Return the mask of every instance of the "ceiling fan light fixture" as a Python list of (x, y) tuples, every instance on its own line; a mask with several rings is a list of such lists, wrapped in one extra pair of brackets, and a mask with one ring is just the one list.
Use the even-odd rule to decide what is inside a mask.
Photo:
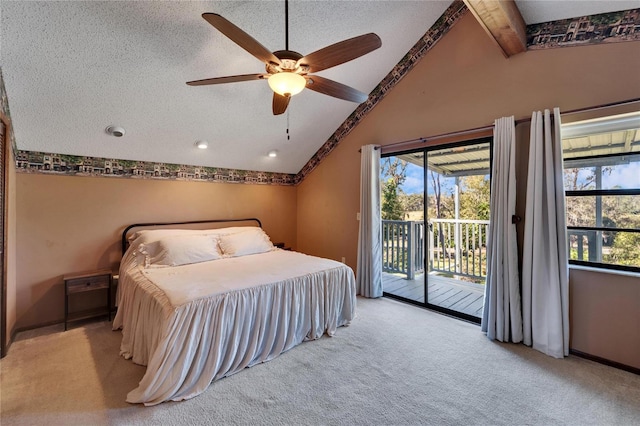
[(273, 158), (277, 157), (278, 151), (276, 150), (273, 150), (269, 151), (267, 155), (272, 158)]
[(268, 83), (271, 89), (276, 93), (282, 96), (292, 96), (301, 92), (306, 85), (306, 79), (299, 74), (291, 72), (282, 72), (271, 75), (268, 79)]

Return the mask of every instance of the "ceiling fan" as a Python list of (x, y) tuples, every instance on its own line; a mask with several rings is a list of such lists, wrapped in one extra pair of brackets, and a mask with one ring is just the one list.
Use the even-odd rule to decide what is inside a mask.
[(266, 79), (274, 93), (272, 105), (274, 116), (286, 112), (291, 96), (300, 92), (306, 87), (319, 93), (345, 100), (360, 103), (364, 102), (369, 96), (353, 88), (329, 79), (310, 74), (330, 68), (355, 59), (381, 47), (381, 40), (376, 34), (370, 33), (345, 40), (326, 47), (304, 56), (297, 52), (289, 50), (288, 35), (288, 0), (285, 0), (285, 50), (271, 52), (252, 37), (220, 15), (212, 13), (205, 13), (201, 16), (219, 31), (265, 64), (267, 74), (247, 74), (212, 78), (187, 82), (191, 86), (197, 86)]

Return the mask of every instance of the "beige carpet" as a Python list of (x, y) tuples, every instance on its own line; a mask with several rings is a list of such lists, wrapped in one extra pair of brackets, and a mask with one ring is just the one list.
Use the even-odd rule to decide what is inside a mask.
[(206, 392), (191, 400), (177, 403), (171, 402), (149, 408), (124, 402), (126, 393), (134, 388), (145, 370), (118, 356), (120, 333), (111, 331), (107, 322), (95, 322), (63, 332), (61, 325), (20, 334), (7, 355), (1, 362), (0, 396), (2, 425), (154, 425), (217, 424), (366, 425), (427, 424), (448, 425), (640, 425), (640, 376), (574, 357), (556, 360), (521, 345), (499, 344), (488, 341), (477, 326), (387, 299), (372, 300), (358, 298), (358, 316), (351, 326), (339, 329), (336, 336), (302, 344), (272, 361), (246, 370), (212, 384)]

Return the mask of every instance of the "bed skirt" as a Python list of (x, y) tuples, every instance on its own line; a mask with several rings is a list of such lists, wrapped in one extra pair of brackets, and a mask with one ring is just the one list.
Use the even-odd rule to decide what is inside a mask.
[(124, 281), (121, 289), (122, 307), (114, 320), (114, 329), (123, 328), (121, 355), (148, 368), (138, 387), (127, 395), (127, 402), (154, 405), (166, 401), (179, 401), (194, 397), (206, 390), (211, 382), (238, 372), (243, 369), (272, 359), (306, 340), (318, 339), (324, 334), (333, 335), (338, 327), (348, 325), (354, 317), (356, 304), (354, 275), (352, 269), (342, 266), (270, 284), (240, 290), (196, 300), (179, 307), (173, 307), (159, 289), (151, 283), (144, 285), (128, 285)]

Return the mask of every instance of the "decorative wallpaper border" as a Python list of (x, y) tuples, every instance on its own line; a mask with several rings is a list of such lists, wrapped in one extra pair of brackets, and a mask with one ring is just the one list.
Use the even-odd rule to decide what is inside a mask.
[[(365, 102), (359, 105), (356, 109), (338, 128), (297, 174), (276, 173), (138, 161), (123, 160), (16, 150), (15, 138), (12, 131), (11, 139), (16, 158), (17, 171), (24, 173), (40, 173), (60, 175), (119, 177), (149, 179), (197, 181), (232, 183), (286, 185), (297, 185), (308, 176), (387, 94), (419, 61), (466, 13), (467, 9), (462, 0), (455, 0), (434, 24), (376, 87)], [(527, 49), (532, 50), (640, 40), (640, 8), (624, 11), (586, 16), (531, 25), (527, 26)], [(0, 68), (0, 107), (4, 115), (10, 118), (10, 109)]]
[(338, 128), (295, 176), (295, 184), (302, 182), (307, 175), (311, 173), (360, 122), (385, 96), (420, 60), (458, 21), (468, 10), (462, 0), (455, 0), (432, 26), (376, 87), (370, 94), (368, 100), (358, 106), (354, 111)]
[(592, 15), (537, 24), (527, 26), (527, 50), (536, 50), (552, 48), (632, 41), (640, 41), (640, 8), (623, 11)]
[[(4, 116), (11, 120), (11, 116), (9, 106), (8, 98), (4, 83), (1, 66), (0, 69), (0, 110)], [(14, 133), (11, 127), (9, 138), (11, 142), (11, 146), (14, 154), (16, 150), (16, 143)]]
[(4, 83), (4, 81), (2, 73), (2, 69), (0, 67), (0, 110), (6, 117), (10, 117), (10, 112), (9, 108), (8, 99)]
[(29, 151), (16, 151), (16, 168), (19, 173), (40, 173), (58, 175), (117, 177), (234, 183), (286, 185), (297, 185), (315, 168), (360, 121), (415, 65), (448, 31), (467, 10), (462, 0), (455, 0), (431, 28), (413, 47), (372, 92), (367, 101), (359, 106), (312, 157), (298, 174), (275, 173), (160, 163), (111, 159)]
[[(632, 41), (640, 40), (640, 8), (624, 11), (593, 15), (538, 24), (527, 26), (527, 49), (532, 50), (606, 43)], [(371, 93), (369, 99), (355, 110), (313, 156), (295, 177), (296, 184), (300, 183), (359, 123), (364, 117), (414, 66), (455, 24), (468, 10), (462, 0), (455, 0), (436, 22)]]
[(295, 176), (291, 174), (240, 170), (211, 167), (137, 161), (68, 155), (28, 151), (16, 151), (16, 168), (19, 173), (39, 173), (60, 175), (148, 179), (192, 181), (227, 183), (252, 184), (293, 185)]

